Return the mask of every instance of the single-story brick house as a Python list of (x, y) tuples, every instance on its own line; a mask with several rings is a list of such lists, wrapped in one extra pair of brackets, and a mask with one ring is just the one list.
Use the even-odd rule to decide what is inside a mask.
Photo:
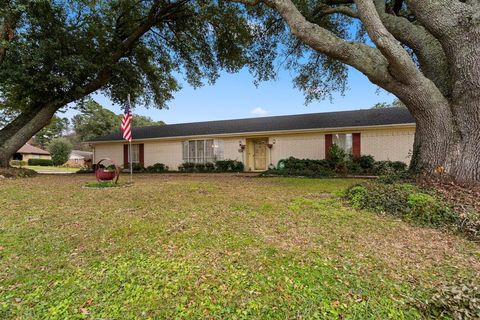
[(16, 160), (27, 161), (27, 163), (29, 159), (51, 159), (51, 156), (49, 152), (29, 144), (30, 143), (27, 143), (21, 147), (12, 157), (12, 160)]
[(67, 165), (73, 167), (91, 167), (92, 165), (93, 156), (93, 152), (86, 151), (80, 150), (72, 150), (69, 159), (66, 164)]
[[(279, 160), (291, 157), (310, 159), (324, 159), (328, 154), (330, 147), (334, 143), (356, 156), (363, 155), (372, 155), (377, 160), (387, 160), (409, 162), (414, 140), (415, 125), (414, 120), (405, 108), (387, 108), (362, 110), (253, 118), (247, 119), (213, 121), (133, 128), (133, 141), (132, 162), (148, 166), (157, 163), (162, 163), (175, 170), (184, 162), (202, 163), (225, 159), (242, 161), (247, 171), (264, 171), (271, 165), (276, 165)], [(120, 164), (128, 164), (128, 144), (123, 140), (121, 131), (112, 134), (101, 136), (90, 142), (94, 149), (94, 162), (104, 158), (109, 158)]]

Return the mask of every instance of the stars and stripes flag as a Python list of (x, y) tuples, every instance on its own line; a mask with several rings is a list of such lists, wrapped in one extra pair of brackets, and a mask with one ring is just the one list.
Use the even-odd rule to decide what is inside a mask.
[(122, 122), (120, 128), (123, 132), (123, 138), (128, 141), (132, 141), (132, 127), (133, 115), (131, 111), (130, 101), (128, 99), (128, 102), (125, 108), (124, 114), (122, 118)]

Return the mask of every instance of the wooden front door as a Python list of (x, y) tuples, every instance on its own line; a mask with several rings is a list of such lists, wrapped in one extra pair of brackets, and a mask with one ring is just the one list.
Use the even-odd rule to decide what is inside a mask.
[(253, 141), (254, 147), (254, 170), (266, 170), (267, 168), (267, 143), (268, 143), (267, 139), (256, 139)]

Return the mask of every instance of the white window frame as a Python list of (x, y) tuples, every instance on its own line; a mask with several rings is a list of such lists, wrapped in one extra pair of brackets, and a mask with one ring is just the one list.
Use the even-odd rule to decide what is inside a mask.
[[(138, 164), (140, 163), (140, 144), (132, 144), (131, 147), (131, 152), (127, 153), (130, 155), (128, 157), (129, 163)], [(127, 146), (129, 147), (128, 144)]]
[[(338, 133), (332, 135), (332, 143), (335, 144), (342, 149), (348, 154), (353, 154), (353, 134), (351, 133)], [(341, 136), (345, 137), (342, 142)]]
[[(196, 139), (194, 140), (189, 140), (183, 141), (182, 146), (182, 156), (183, 162), (203, 164), (210, 162), (214, 162), (218, 160), (223, 160), (224, 154), (224, 144), (223, 140), (207, 139)], [(206, 149), (211, 146), (213, 148), (213, 152), (210, 152)], [(193, 145), (193, 148), (190, 147)]]

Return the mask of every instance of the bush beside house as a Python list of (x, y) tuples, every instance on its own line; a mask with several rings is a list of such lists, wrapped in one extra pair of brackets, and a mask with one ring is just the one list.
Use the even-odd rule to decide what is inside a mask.
[(38, 159), (32, 158), (28, 160), (28, 165), (33, 166), (53, 166), (53, 161), (49, 159)]
[(392, 176), (396, 175), (400, 177), (406, 176), (407, 170), (407, 165), (399, 161), (376, 161), (371, 155), (365, 155), (358, 157), (354, 157), (350, 155), (346, 155), (340, 148), (338, 153), (332, 152), (332, 157), (329, 159), (318, 160), (304, 159), (299, 159), (292, 157), (280, 161), (276, 169), (270, 169), (264, 174), (269, 175), (296, 176), (315, 177), (330, 177), (352, 175)]
[(70, 154), (73, 148), (72, 144), (66, 139), (64, 138), (59, 138), (51, 141), (48, 146), (48, 149), (51, 155), (52, 161), (54, 166), (59, 166), (64, 164), (69, 160)]
[(204, 164), (192, 163), (187, 162), (178, 167), (180, 172), (186, 172), (190, 173), (197, 172), (244, 172), (244, 164), (240, 161), (226, 159), (228, 160), (220, 160), (213, 163), (209, 162)]

